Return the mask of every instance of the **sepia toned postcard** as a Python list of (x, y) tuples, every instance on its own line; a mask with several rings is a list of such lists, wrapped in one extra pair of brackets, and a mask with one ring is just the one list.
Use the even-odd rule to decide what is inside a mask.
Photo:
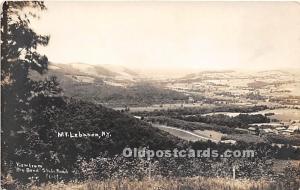
[(94, 1), (3, 1), (1, 15), (1, 189), (6, 190), (300, 190), (300, 2), (257, 1)]

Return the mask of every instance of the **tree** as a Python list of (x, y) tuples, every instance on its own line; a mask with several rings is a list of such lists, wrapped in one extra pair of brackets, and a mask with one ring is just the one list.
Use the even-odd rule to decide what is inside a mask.
[(38, 53), (36, 48), (40, 45), (46, 46), (49, 41), (49, 36), (37, 35), (30, 27), (30, 20), (38, 17), (37, 12), (39, 11), (46, 10), (44, 3), (39, 1), (7, 1), (3, 3), (1, 19), (1, 97), (1, 112), (2, 116), (1, 119), (2, 153), (1, 162), (8, 158), (10, 153), (13, 154), (14, 149), (18, 141), (17, 131), (21, 129), (16, 119), (18, 112), (22, 106), (28, 105), (27, 98), (31, 96), (32, 92), (31, 88), (32, 82), (28, 77), (30, 69), (31, 69), (43, 74), (47, 69), (48, 61), (47, 57)]
[(9, 2), (4, 2), (2, 16), (1, 21), (2, 25), (1, 32), (1, 36), (2, 44), (1, 49), (2, 53), (1, 58), (1, 81), (9, 84), (18, 82), (18, 80), (23, 81), (27, 79), (28, 75), (29, 69), (32, 69), (42, 73), (47, 69), (48, 60), (46, 56), (40, 55), (36, 50), (39, 44), (45, 46), (49, 43), (49, 36), (45, 36), (36, 34), (30, 27), (30, 19), (39, 17), (34, 11), (45, 10), (46, 8), (43, 2), (35, 1), (11, 1)]

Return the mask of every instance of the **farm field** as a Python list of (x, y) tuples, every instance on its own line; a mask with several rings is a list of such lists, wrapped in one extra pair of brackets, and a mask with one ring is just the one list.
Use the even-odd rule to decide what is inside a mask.
[[(261, 111), (249, 113), (250, 114), (261, 114), (263, 115), (269, 113), (274, 113), (274, 115), (268, 116), (269, 118), (284, 121), (295, 120), (299, 120), (300, 118), (300, 109), (293, 109), (282, 108), (278, 109), (273, 109), (271, 110), (269, 109)], [(208, 116), (220, 114), (227, 115), (233, 117), (243, 113), (237, 112), (212, 112), (214, 113), (203, 114), (203, 116)]]
[(206, 136), (201, 134), (199, 131), (196, 133), (190, 131), (179, 129), (177, 128), (164, 125), (152, 124), (152, 126), (158, 128), (171, 134), (184, 140), (191, 141), (205, 141), (210, 140), (214, 142), (218, 142), (212, 138), (210, 138)]

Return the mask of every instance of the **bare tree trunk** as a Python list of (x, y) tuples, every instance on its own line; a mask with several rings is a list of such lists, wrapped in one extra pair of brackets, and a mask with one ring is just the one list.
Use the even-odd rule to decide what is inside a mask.
[(3, 29), (1, 33), (1, 42), (2, 40), (1, 49), (1, 81), (3, 81), (5, 77), (5, 72), (7, 72), (7, 66), (8, 68), (7, 61), (7, 53), (8, 53), (7, 49), (8, 43), (7, 44), (8, 38), (8, 10), (9, 6), (7, 1), (6, 0), (3, 4), (2, 11), (1, 26), (2, 24)]
[[(1, 33), (1, 42), (2, 40), (1, 48), (1, 84), (5, 78), (6, 77), (6, 73), (8, 69), (7, 56), (7, 48), (8, 24), (8, 10), (9, 6), (7, 1), (3, 2), (2, 11), (1, 26), (3, 27)], [(3, 151), (4, 148), (8, 148), (5, 142), (2, 138), (1, 147), (2, 145), (1, 154), (2, 154), (1, 159), (1, 171), (6, 177), (9, 166), (7, 162), (5, 162), (5, 161), (7, 157), (6, 151)], [(3, 115), (6, 110), (7, 104), (7, 100), (4, 100), (2, 85), (2, 84), (1, 85), (1, 121), (2, 129), (4, 128), (3, 125)], [(1, 138), (3, 135), (1, 132)]]
[[(6, 0), (3, 4), (2, 16), (1, 23), (3, 27), (3, 32), (1, 36), (2, 36), (2, 50), (7, 48), (7, 43), (8, 27), (8, 10), (9, 6), (7, 1)], [(6, 54), (1, 54), (4, 55)]]

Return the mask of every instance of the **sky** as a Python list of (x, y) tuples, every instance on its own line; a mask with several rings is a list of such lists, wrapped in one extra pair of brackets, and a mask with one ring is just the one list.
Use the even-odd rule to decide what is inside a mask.
[(42, 53), (46, 54), (51, 62), (60, 63), (112, 64), (134, 68), (188, 69), (257, 69), (300, 68), (300, 4), (295, 2), (166, 2), (63, 2), (53, 1), (45, 3), (49, 10), (41, 13), (41, 18), (33, 22), (32, 26), (38, 33), (50, 35), (50, 42), (48, 46), (39, 49)]

